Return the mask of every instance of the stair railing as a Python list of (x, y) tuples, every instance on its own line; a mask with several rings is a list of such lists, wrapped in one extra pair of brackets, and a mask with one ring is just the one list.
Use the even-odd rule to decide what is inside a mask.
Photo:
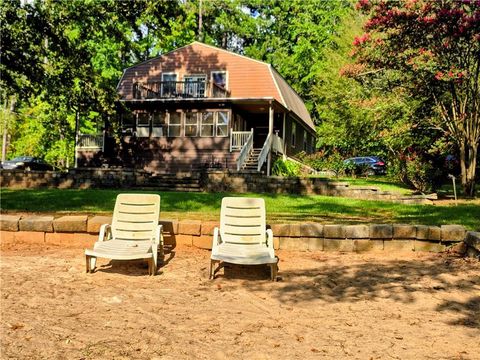
[(230, 152), (234, 151), (235, 150), (241, 150), (244, 145), (247, 141), (253, 130), (253, 129), (250, 131), (231, 131), (230, 136)]
[(272, 138), (272, 134), (269, 134), (267, 137), (265, 142), (262, 148), (258, 158), (258, 165), (257, 170), (260, 172), (263, 165), (266, 161), (269, 153), (270, 153), (271, 149)]
[(278, 154), (285, 154), (283, 139), (276, 134), (273, 134), (272, 143), (272, 151)]
[(253, 148), (253, 129), (252, 129), (245, 143), (241, 149), (239, 156), (237, 160), (237, 171), (240, 171), (252, 150)]

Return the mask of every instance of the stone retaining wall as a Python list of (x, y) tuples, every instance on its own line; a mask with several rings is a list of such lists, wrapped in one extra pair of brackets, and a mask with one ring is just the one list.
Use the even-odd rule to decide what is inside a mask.
[[(384, 200), (410, 204), (429, 204), (436, 198), (422, 195), (405, 196), (394, 192), (382, 191), (375, 187), (350, 186), (347, 182), (332, 181), (318, 178), (308, 178), (296, 177), (288, 178), (271, 176), (271, 177), (256, 173), (241, 173), (226, 170), (204, 172), (201, 177), (201, 189), (210, 192), (224, 192), (245, 193), (249, 192), (266, 193), (300, 194), (304, 195), (315, 194), (329, 196), (338, 196), (371, 200)], [(150, 174), (142, 170), (123, 169), (79, 168), (64, 173), (33, 171), (28, 172), (19, 170), (1, 170), (0, 175), (0, 186), (4, 188), (38, 188), (42, 187), (55, 188), (118, 188), (149, 187), (156, 188), (150, 182)], [(157, 175), (157, 181), (161, 181), (161, 175)], [(182, 178), (182, 174), (178, 174), (178, 178)], [(183, 174), (187, 176), (192, 174)]]
[(465, 252), (468, 257), (472, 257), (476, 258), (480, 260), (480, 232), (468, 232), (465, 238), (464, 242), (466, 247)]
[[(343, 225), (311, 223), (299, 224), (275, 224), (269, 225), (274, 234), (274, 248), (304, 251), (308, 250), (361, 252), (368, 251), (422, 251), (441, 252), (453, 244), (466, 240), (478, 252), (480, 248), (479, 233), (468, 232), (467, 238), (465, 227), (458, 225), (442, 225), (441, 227), (420, 225), (384, 224), (356, 225)], [(41, 243), (66, 246), (70, 245), (90, 247), (96, 241), (101, 224), (111, 223), (111, 217), (101, 216), (89, 217), (85, 215), (77, 216), (64, 216), (57, 218), (50, 216), (34, 216), (2, 215), (0, 219), (1, 241), (5, 243), (19, 242), (28, 243)], [(171, 220), (161, 219), (160, 222), (164, 228), (165, 245), (173, 247), (177, 244), (183, 244), (206, 249), (211, 249), (213, 230), (218, 222), (194, 220)]]

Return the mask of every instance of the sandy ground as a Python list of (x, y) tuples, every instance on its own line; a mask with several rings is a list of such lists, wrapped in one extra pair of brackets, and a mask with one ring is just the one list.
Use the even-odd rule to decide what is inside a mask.
[(155, 277), (146, 276), (146, 265), (138, 262), (122, 263), (99, 260), (97, 273), (85, 274), (83, 249), (16, 247), (3, 249), (1, 255), (1, 359), (237, 359), (299, 359), (312, 358), (347, 359), (480, 359), (480, 262), (447, 255), (413, 253), (392, 255), (380, 253), (354, 254), (279, 251), (281, 281), (270, 283), (267, 267), (230, 267), (221, 270), (214, 281), (207, 280), (209, 251), (179, 246), (167, 256), (167, 263)]

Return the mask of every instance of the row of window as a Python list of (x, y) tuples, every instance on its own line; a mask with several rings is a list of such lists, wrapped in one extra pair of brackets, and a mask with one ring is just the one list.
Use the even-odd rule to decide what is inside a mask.
[[(210, 110), (206, 111), (187, 111), (155, 112), (151, 113), (145, 112), (136, 113), (136, 125), (138, 136), (148, 136), (150, 125), (152, 128), (152, 135), (160, 137), (164, 136), (173, 137), (227, 137), (229, 124), (229, 111), (219, 110)], [(124, 118), (124, 127), (132, 127), (132, 119)]]
[[(307, 132), (308, 131), (304, 130), (303, 137), (303, 151), (308, 152), (314, 152), (316, 147), (316, 138), (312, 136), (311, 138), (311, 142), (309, 145), (307, 138)], [(292, 123), (291, 138), (291, 144), (294, 149), (296, 146), (296, 123)]]

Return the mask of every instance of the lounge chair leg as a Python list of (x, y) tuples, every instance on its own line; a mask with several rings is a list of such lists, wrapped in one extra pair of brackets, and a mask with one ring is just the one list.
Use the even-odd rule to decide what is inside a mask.
[(152, 259), (148, 259), (147, 261), (148, 265), (148, 275), (150, 275), (151, 277), (152, 273), (152, 265), (153, 261)]
[(92, 256), (86, 255), (86, 272), (89, 273), (93, 273), (95, 269), (96, 265), (96, 257)]
[(278, 264), (276, 263), (272, 264), (270, 264), (271, 276), (271, 281), (276, 281), (278, 272)]
[(211, 260), (210, 265), (209, 275), (209, 279), (214, 279), (214, 267), (215, 261), (213, 260)]
[(152, 258), (151, 263), (151, 275), (154, 276), (156, 275), (157, 269), (156, 263)]
[(161, 236), (158, 252), (160, 264), (164, 265), (164, 255), (165, 257), (164, 250), (164, 244), (163, 233)]

